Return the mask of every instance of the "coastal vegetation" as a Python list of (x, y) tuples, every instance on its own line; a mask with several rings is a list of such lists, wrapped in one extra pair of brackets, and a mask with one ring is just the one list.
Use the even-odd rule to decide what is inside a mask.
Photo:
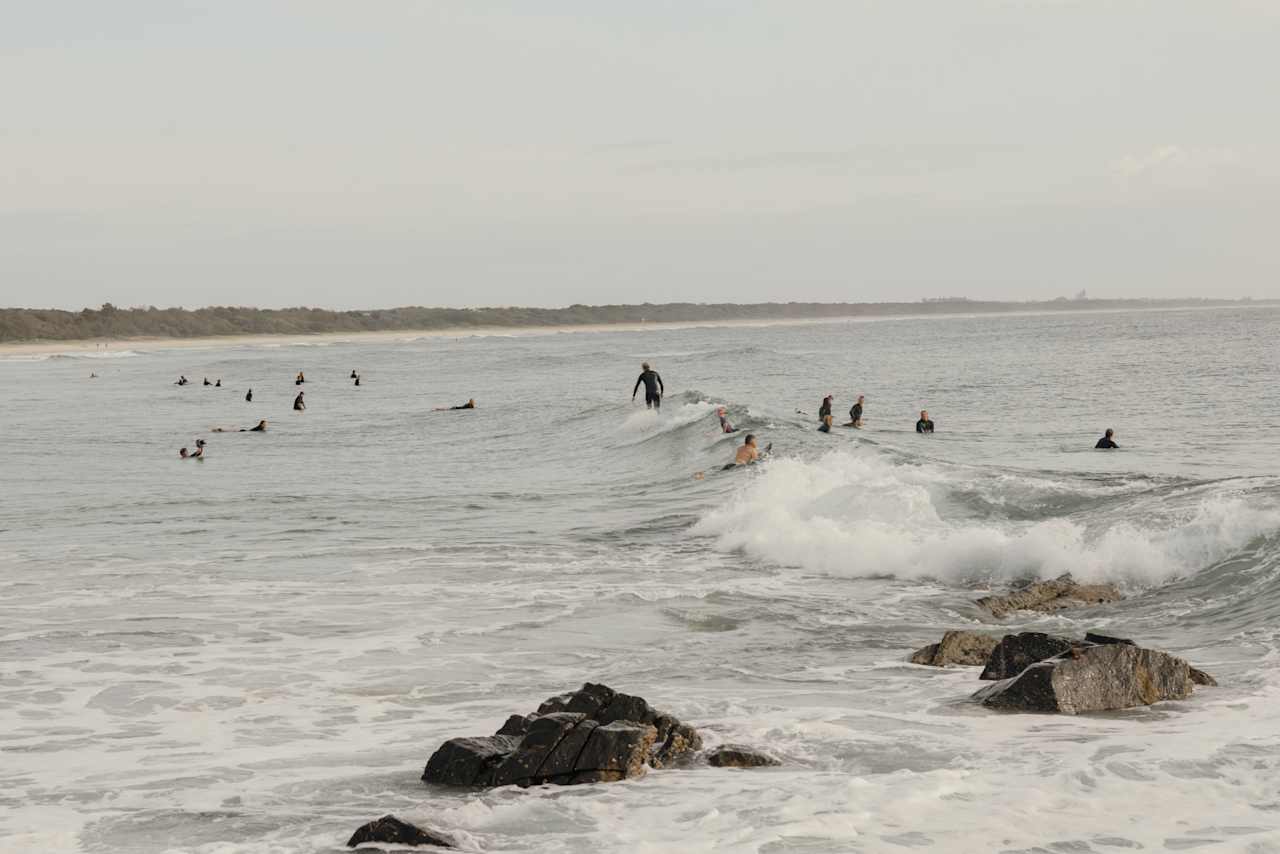
[(949, 298), (916, 302), (868, 303), (827, 303), (799, 302), (744, 304), (720, 303), (683, 303), (612, 305), (573, 305), (561, 308), (503, 307), (459, 308), (404, 307), (387, 309), (340, 311), (304, 307), (273, 309), (223, 306), (194, 309), (145, 307), (119, 308), (107, 302), (99, 308), (77, 311), (14, 308), (0, 310), (0, 342), (144, 338), (186, 338), (241, 335), (295, 335), (393, 330), (423, 331), (447, 329), (514, 328), (616, 324), (787, 320), (889, 316), (1223, 306), (1249, 302), (1205, 299), (1166, 300), (1098, 299), (1063, 299), (1035, 302), (992, 302)]

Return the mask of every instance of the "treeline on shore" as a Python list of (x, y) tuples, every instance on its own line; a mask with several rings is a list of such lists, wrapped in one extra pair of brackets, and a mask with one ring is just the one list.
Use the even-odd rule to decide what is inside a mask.
[(1199, 299), (1169, 300), (1058, 300), (1038, 302), (987, 302), (960, 299), (893, 303), (782, 303), (730, 304), (681, 303), (589, 306), (580, 304), (562, 308), (494, 307), (465, 309), (417, 307), (356, 311), (337, 311), (315, 308), (262, 309), (249, 307), (210, 307), (195, 309), (143, 307), (122, 309), (107, 303), (100, 308), (78, 311), (34, 309), (0, 309), (0, 342), (47, 340), (120, 339), (147, 337), (176, 338), (241, 335), (297, 335), (392, 330), (417, 331), (495, 327), (519, 328), (580, 325), (813, 319), (851, 317), (986, 313), (1025, 311), (1195, 307), (1246, 304), (1250, 301)]

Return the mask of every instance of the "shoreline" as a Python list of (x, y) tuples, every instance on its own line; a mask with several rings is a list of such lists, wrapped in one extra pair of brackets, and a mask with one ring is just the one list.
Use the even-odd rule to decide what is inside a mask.
[(944, 320), (1078, 314), (1108, 314), (1140, 312), (1199, 311), (1247, 308), (1277, 308), (1275, 303), (1261, 302), (1251, 305), (1175, 306), (1131, 307), (1102, 309), (1042, 310), (930, 314), (861, 315), (803, 318), (699, 320), (669, 322), (566, 324), (543, 326), (484, 326), (413, 330), (409, 329), (297, 334), (264, 333), (182, 338), (149, 337), (102, 339), (46, 340), (0, 342), (0, 361), (60, 355), (90, 357), (131, 350), (143, 352), (178, 349), (194, 350), (249, 346), (290, 346), (388, 341), (407, 343), (420, 339), (479, 337), (527, 337), (570, 333), (643, 332), (705, 328), (752, 328), (914, 320)]

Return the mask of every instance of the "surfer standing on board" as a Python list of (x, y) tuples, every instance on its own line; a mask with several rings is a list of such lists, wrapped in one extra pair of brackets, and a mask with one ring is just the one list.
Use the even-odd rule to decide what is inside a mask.
[(634, 403), (639, 386), (644, 384), (646, 392), (645, 399), (647, 408), (660, 409), (662, 395), (665, 393), (665, 387), (659, 374), (651, 368), (649, 363), (645, 362), (642, 366), (642, 371), (633, 388), (632, 400)]

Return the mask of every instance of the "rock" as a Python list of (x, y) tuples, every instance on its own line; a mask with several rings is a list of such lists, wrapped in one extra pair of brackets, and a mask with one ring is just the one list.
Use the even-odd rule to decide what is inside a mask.
[(972, 696), (987, 707), (1023, 711), (1056, 712), (1071, 714), (1124, 709), (1174, 699), (1186, 699), (1193, 691), (1189, 665), (1183, 660), (1161, 652), (1124, 644), (1109, 644), (1076, 648), (1066, 653), (1029, 666), (1018, 675), (982, 689)]
[(1025, 610), (1049, 612), (1123, 600), (1123, 594), (1112, 584), (1082, 585), (1075, 582), (1068, 573), (1051, 581), (1037, 581), (1004, 596), (989, 596), (976, 600), (977, 605), (999, 619), (1012, 611)]
[(1101, 645), (1112, 644), (1120, 644), (1135, 645), (1134, 640), (1120, 638), (1089, 632), (1085, 636), (1084, 640), (1088, 643)]
[(494, 736), (449, 739), (430, 758), (422, 776), (425, 782), (453, 786), (528, 786), (546, 783), (568, 784), (617, 780), (644, 775), (648, 767), (663, 768), (687, 763), (703, 746), (698, 730), (663, 712), (657, 711), (644, 698), (620, 693), (604, 685), (588, 683), (578, 690), (547, 699), (534, 714), (510, 716)]
[(430, 758), (422, 776), (423, 781), (452, 786), (492, 786), (493, 772), (519, 746), (522, 736), (495, 735), (487, 737), (471, 737), (455, 738), (445, 742)]
[(1002, 680), (1017, 676), (1030, 665), (1061, 654), (1071, 649), (1084, 646), (1082, 642), (1037, 632), (1025, 632), (1005, 636), (994, 647), (979, 678), (983, 680)]
[(449, 848), (455, 847), (450, 841), (413, 825), (402, 821), (392, 815), (388, 815), (370, 822), (359, 828), (347, 842), (348, 847), (355, 847), (364, 843), (373, 842), (417, 846), (428, 845)]
[(1194, 684), (1202, 686), (1210, 686), (1215, 687), (1219, 684), (1214, 677), (1204, 671), (1194, 667), (1190, 667), (1190, 678)]
[(939, 643), (927, 646), (915, 652), (909, 660), (913, 663), (923, 665), (941, 667), (952, 665), (981, 666), (986, 663), (992, 651), (1000, 641), (997, 637), (977, 632), (956, 630), (946, 632)]
[(717, 767), (754, 768), (759, 767), (778, 766), (782, 764), (779, 760), (767, 754), (740, 745), (728, 744), (716, 748), (706, 753), (705, 757), (708, 764)]

